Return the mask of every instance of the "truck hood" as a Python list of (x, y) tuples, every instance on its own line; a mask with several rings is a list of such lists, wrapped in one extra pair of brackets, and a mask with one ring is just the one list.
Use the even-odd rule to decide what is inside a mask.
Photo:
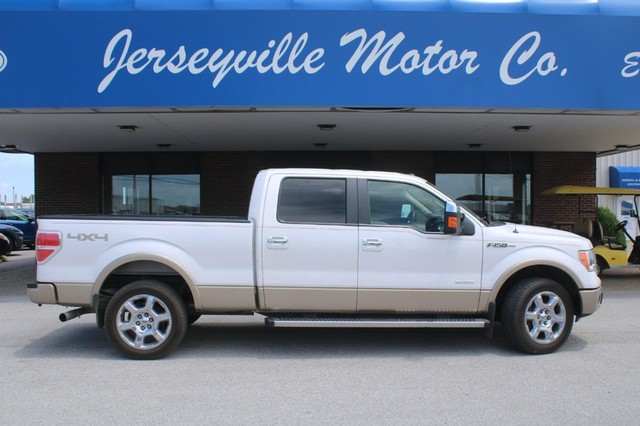
[(501, 225), (493, 225), (485, 228), (484, 238), (488, 242), (513, 242), (537, 244), (552, 245), (556, 246), (560, 245), (577, 247), (580, 249), (587, 249), (592, 248), (591, 242), (587, 239), (576, 234), (566, 231), (542, 227), (509, 223)]

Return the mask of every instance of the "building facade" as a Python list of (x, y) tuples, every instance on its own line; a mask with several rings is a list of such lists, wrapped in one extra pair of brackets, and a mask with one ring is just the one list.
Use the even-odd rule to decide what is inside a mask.
[(516, 0), (509, 2), (466, 0), (99, 0), (38, 0), (27, 2), (0, 0), (0, 149), (5, 152), (30, 152), (35, 154), (37, 214), (151, 214), (246, 215), (253, 178), (260, 169), (276, 167), (355, 168), (420, 174), (487, 219), (563, 227), (577, 218), (588, 199), (557, 200), (539, 195), (547, 188), (558, 185), (596, 185), (596, 155), (619, 146), (635, 149), (640, 131), (640, 100), (634, 95), (640, 84), (640, 5), (626, 0)]

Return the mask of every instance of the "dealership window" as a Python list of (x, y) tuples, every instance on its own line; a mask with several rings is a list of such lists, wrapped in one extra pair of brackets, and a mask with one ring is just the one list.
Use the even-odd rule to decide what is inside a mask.
[(189, 215), (200, 214), (200, 185), (199, 162), (197, 157), (188, 153), (177, 153), (169, 155), (138, 153), (126, 154), (103, 154), (102, 165), (105, 171), (104, 175), (105, 189), (105, 213), (118, 214), (147, 215)]
[(158, 174), (160, 175), (120, 175), (112, 176), (112, 214), (137, 214), (172, 215), (199, 214), (200, 198), (200, 175), (193, 175)]
[(531, 188), (530, 155), (526, 153), (485, 153), (472, 154), (468, 153), (459, 153), (451, 154), (447, 159), (443, 158), (438, 164), (438, 170), (436, 174), (436, 185), (442, 190), (458, 202), (489, 221), (506, 221), (525, 224), (531, 224)]
[(530, 185), (530, 175), (496, 174), (436, 174), (436, 182), (439, 188), (455, 199), (458, 203), (467, 207), (475, 213), (491, 222), (496, 221), (504, 221), (527, 224), (531, 222)]

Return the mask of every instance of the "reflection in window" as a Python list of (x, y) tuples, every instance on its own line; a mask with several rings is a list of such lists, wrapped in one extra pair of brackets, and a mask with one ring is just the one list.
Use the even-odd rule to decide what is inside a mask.
[(112, 177), (112, 213), (117, 214), (123, 214), (142, 215), (146, 214), (161, 215), (191, 215), (200, 213), (200, 175), (174, 174), (172, 175), (118, 175)]
[(342, 179), (320, 179), (298, 178), (289, 178), (282, 181), (278, 205), (278, 219), (285, 222), (306, 223), (321, 223), (346, 224), (346, 181)]
[(370, 212), (370, 220), (372, 225), (400, 225), (409, 226), (423, 232), (441, 232), (444, 224), (444, 202), (421, 188), (403, 183), (376, 181), (368, 181)]
[[(4, 218), (2, 218), (6, 220), (19, 221), (27, 221), (29, 220), (28, 216), (20, 212), (16, 211), (8, 210), (4, 210)], [(0, 211), (0, 217), (3, 216)]]
[(530, 174), (456, 174), (438, 173), (436, 177), (437, 186), (454, 199), (488, 221), (504, 221), (527, 224), (531, 222), (531, 210), (530, 199), (531, 189)]

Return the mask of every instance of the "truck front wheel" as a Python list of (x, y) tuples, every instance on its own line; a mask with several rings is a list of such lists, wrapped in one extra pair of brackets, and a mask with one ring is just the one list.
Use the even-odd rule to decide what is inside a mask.
[(170, 287), (162, 282), (151, 280), (140, 280), (129, 284), (118, 291), (109, 301), (105, 314), (105, 327), (107, 335), (112, 344), (125, 356), (135, 359), (154, 359), (161, 358), (175, 348), (182, 340), (186, 332), (188, 323), (186, 307), (178, 294)]
[(507, 338), (520, 350), (534, 354), (544, 354), (553, 352), (563, 345), (570, 334), (574, 320), (574, 311), (571, 299), (565, 289), (555, 281), (544, 278), (530, 278), (513, 287), (505, 298), (502, 310), (502, 318), (503, 328)]

